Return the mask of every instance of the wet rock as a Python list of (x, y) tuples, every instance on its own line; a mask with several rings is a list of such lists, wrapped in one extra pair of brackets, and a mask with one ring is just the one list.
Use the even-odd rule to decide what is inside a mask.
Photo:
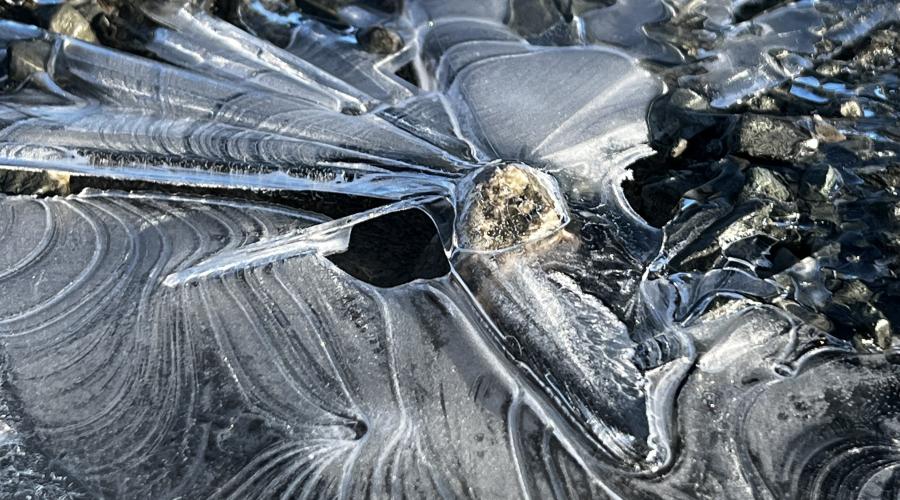
[(752, 114), (747, 114), (742, 117), (736, 133), (736, 152), (747, 156), (765, 159), (785, 161), (792, 161), (796, 160), (805, 154), (805, 150), (812, 144), (809, 142), (812, 138), (808, 133), (789, 121), (768, 116)]
[(737, 242), (758, 235), (765, 235), (779, 240), (784, 232), (777, 225), (772, 223), (773, 204), (766, 203), (759, 206), (748, 213), (736, 219), (722, 230), (718, 235), (717, 240), (719, 247), (725, 250)]
[(87, 19), (75, 8), (69, 4), (64, 4), (58, 8), (50, 18), (48, 25), (48, 30), (54, 32), (97, 44), (98, 40), (91, 27)]
[(356, 36), (357, 40), (366, 51), (377, 54), (384, 55), (388, 55), (398, 52), (403, 46), (403, 40), (395, 31), (381, 26), (376, 26), (359, 31)]
[(487, 169), (476, 176), (459, 224), (460, 244), (463, 248), (488, 251), (508, 248), (530, 240), (546, 237), (556, 231), (567, 218), (564, 210), (556, 198), (550, 179), (524, 165), (508, 164)]
[(746, 178), (746, 182), (740, 196), (741, 200), (745, 201), (756, 198), (762, 197), (777, 201), (784, 202), (790, 201), (792, 195), (790, 191), (776, 175), (767, 169), (756, 167), (752, 167), (745, 172)]

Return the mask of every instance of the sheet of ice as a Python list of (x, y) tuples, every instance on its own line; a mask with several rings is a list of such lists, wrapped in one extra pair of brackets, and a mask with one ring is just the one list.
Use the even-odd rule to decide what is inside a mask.
[(707, 57), (702, 63), (705, 73), (682, 77), (683, 82), (708, 96), (713, 107), (725, 108), (796, 77), (813, 66), (814, 62), (828, 59), (845, 47), (858, 41), (876, 26), (896, 22), (900, 17), (900, 7), (893, 1), (868, 0), (860, 2), (827, 1), (816, 2), (789, 2), (738, 24), (727, 26), (720, 37), (706, 53)]
[(424, 495), (476, 496), (601, 494), (605, 486), (569, 454), (582, 447), (571, 442), (572, 431), (487, 341), (482, 321), (456, 295), (462, 292), (446, 279), (383, 291), (349, 277), (313, 251), (226, 275), (200, 278), (174, 287), (163, 286), (164, 277), (210, 256), (241, 249), (323, 220), (312, 214), (218, 199), (93, 192), (66, 198), (7, 197), (0, 199), (3, 228), (0, 322), (0, 341), (7, 352), (12, 385), (35, 432), (34, 438), (92, 493), (106, 495), (171, 496), (214, 495), (237, 498), (303, 495), (355, 497), (417, 492)]
[[(648, 225), (627, 204), (621, 186), (629, 165), (648, 155), (647, 107), (665, 88), (632, 54), (662, 50), (638, 25), (666, 15), (662, 4), (631, 1), (570, 12), (558, 2), (420, 1), (386, 24), (406, 39), (395, 60), (365, 53), (346, 35), (296, 16), (285, 22), (282, 48), (209, 15), (170, 3), (147, 11), (159, 24), (147, 47), (161, 62), (4, 22), (0, 40), (18, 86), (0, 98), (0, 161), (7, 167), (190, 186), (335, 192), (400, 201), (338, 220), (263, 204), (213, 198), (90, 191), (63, 198), (0, 197), (0, 337), (12, 391), (33, 435), (28, 438), (91, 493), (108, 496), (269, 498), (275, 496), (634, 497), (649, 498), (796, 496), (799, 492), (888, 494), (897, 460), (892, 419), (898, 378), (893, 357), (848, 355), (847, 346), (758, 301), (787, 291), (736, 267), (656, 275), (714, 224), (685, 212), (661, 231)], [(723, 106), (789, 78), (813, 55), (816, 22), (835, 40), (853, 41), (865, 30), (828, 22), (817, 3), (777, 7), (733, 28), (721, 16), (718, 57), (701, 62), (709, 72), (686, 79)], [(354, 225), (411, 207), (425, 211), (434, 221), (452, 267), (449, 276), (382, 289), (352, 278), (324, 257), (345, 250)], [(505, 243), (479, 248), (453, 233), (474, 219)], [(887, 4), (864, 2), (862, 27), (894, 14)], [(480, 219), (467, 212), (476, 193), (493, 201)], [(419, 88), (394, 75), (401, 63), (413, 66)], [(373, 18), (343, 10), (340, 15), (363, 26)], [(854, 422), (850, 433), (828, 433), (846, 417)], [(801, 53), (780, 60), (769, 53), (785, 46)], [(629, 52), (592, 42), (627, 43)], [(507, 176), (485, 175), (509, 167)], [(744, 71), (758, 78), (730, 78)]]

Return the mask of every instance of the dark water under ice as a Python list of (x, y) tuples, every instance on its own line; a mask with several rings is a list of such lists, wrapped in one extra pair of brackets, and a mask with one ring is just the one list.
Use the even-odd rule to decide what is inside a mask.
[(900, 498), (900, 283), (900, 128), (900, 7), (895, 1), (659, 0), (440, 0), (26, 1), (0, 1), (0, 375), (0, 496), (7, 498), (436, 498)]

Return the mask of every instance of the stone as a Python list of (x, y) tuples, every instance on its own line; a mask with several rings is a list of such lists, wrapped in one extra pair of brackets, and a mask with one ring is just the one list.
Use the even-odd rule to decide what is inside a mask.
[(548, 236), (560, 228), (568, 218), (562, 205), (558, 200), (549, 178), (525, 165), (507, 164), (488, 168), (476, 175), (470, 193), (463, 199), (468, 199), (458, 226), (461, 247), (470, 250), (492, 251), (504, 249)]
[(858, 118), (863, 116), (863, 111), (861, 107), (857, 101), (854, 100), (850, 100), (845, 102), (840, 105), (840, 112), (841, 116), (851, 118)]
[(803, 150), (811, 145), (808, 141), (812, 139), (810, 135), (788, 120), (778, 119), (764, 115), (748, 114), (742, 117), (737, 130), (736, 147), (737, 152), (752, 157), (784, 161), (793, 161), (803, 155)]
[(745, 201), (762, 196), (769, 199), (782, 202), (789, 202), (792, 196), (790, 191), (775, 174), (765, 168), (753, 167), (746, 171), (746, 182), (741, 193), (740, 198)]
[(51, 17), (48, 26), (49, 31), (73, 37), (91, 43), (97, 43), (98, 40), (91, 27), (87, 19), (77, 10), (69, 4), (64, 4), (58, 8)]

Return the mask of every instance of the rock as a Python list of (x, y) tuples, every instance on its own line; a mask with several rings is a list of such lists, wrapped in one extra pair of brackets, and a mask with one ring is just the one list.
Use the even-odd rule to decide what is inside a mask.
[(842, 72), (844, 67), (845, 67), (845, 63), (842, 61), (830, 60), (832, 61), (827, 61), (820, 65), (816, 70), (820, 75), (828, 77), (832, 77), (836, 76)]
[(558, 229), (568, 218), (563, 205), (559, 200), (550, 178), (524, 165), (507, 164), (488, 168), (476, 175), (468, 193), (464, 199), (468, 200), (462, 211), (462, 216), (458, 225), (461, 248), (485, 251), (500, 250), (550, 235)]
[(17, 42), (11, 45), (9, 59), (9, 75), (15, 81), (23, 81), (33, 74), (46, 71), (46, 64), (51, 52), (51, 47), (49, 43), (43, 40), (28, 40)]
[(900, 60), (900, 34), (896, 30), (888, 29), (876, 31), (854, 57), (852, 63), (860, 69), (867, 71), (881, 71), (888, 70), (896, 66)]
[(671, 151), (671, 157), (676, 158), (682, 154), (686, 149), (689, 143), (683, 138), (679, 138), (677, 142)]
[(398, 52), (403, 46), (403, 39), (395, 32), (387, 28), (379, 26), (369, 28), (359, 31), (356, 36), (357, 40), (364, 49), (369, 52), (382, 55), (388, 55)]
[(775, 99), (770, 96), (762, 95), (751, 98), (748, 102), (748, 107), (754, 111), (765, 112), (779, 112), (779, 107)]
[(790, 202), (792, 195), (790, 191), (775, 174), (765, 168), (753, 167), (745, 171), (746, 181), (739, 198), (744, 201), (756, 198), (763, 197), (773, 200), (783, 202)]
[(720, 248), (726, 250), (735, 243), (744, 239), (759, 235), (766, 235), (777, 239), (783, 235), (783, 230), (780, 230), (777, 225), (773, 224), (771, 218), (773, 206), (770, 202), (763, 205), (739, 218), (734, 221), (717, 235), (717, 241)]
[(842, 174), (838, 170), (831, 166), (828, 166), (824, 181), (819, 190), (820, 194), (827, 198), (829, 198), (835, 194), (842, 187), (844, 183)]
[(785, 161), (793, 161), (804, 155), (804, 149), (813, 146), (810, 142), (811, 136), (790, 121), (757, 114), (747, 114), (742, 117), (736, 133), (736, 151), (747, 156), (766, 159)]
[(69, 4), (62, 4), (53, 14), (50, 18), (47, 30), (97, 44), (98, 40), (91, 27), (87, 19), (77, 10)]
[(863, 116), (863, 111), (859, 103), (854, 100), (850, 100), (845, 102), (840, 105), (840, 112), (841, 116), (853, 118), (858, 118)]
[(842, 141), (846, 140), (846, 136), (830, 123), (825, 120), (820, 116), (816, 114), (817, 115), (813, 115), (813, 129), (818, 139), (826, 143), (842, 142)]
[(0, 169), (0, 192), (10, 194), (41, 195), (65, 195), (70, 193), (70, 174), (56, 171), (32, 171)]
[(682, 88), (678, 88), (672, 92), (669, 103), (677, 108), (688, 109), (698, 111), (709, 109), (709, 103), (704, 97), (690, 89)]

